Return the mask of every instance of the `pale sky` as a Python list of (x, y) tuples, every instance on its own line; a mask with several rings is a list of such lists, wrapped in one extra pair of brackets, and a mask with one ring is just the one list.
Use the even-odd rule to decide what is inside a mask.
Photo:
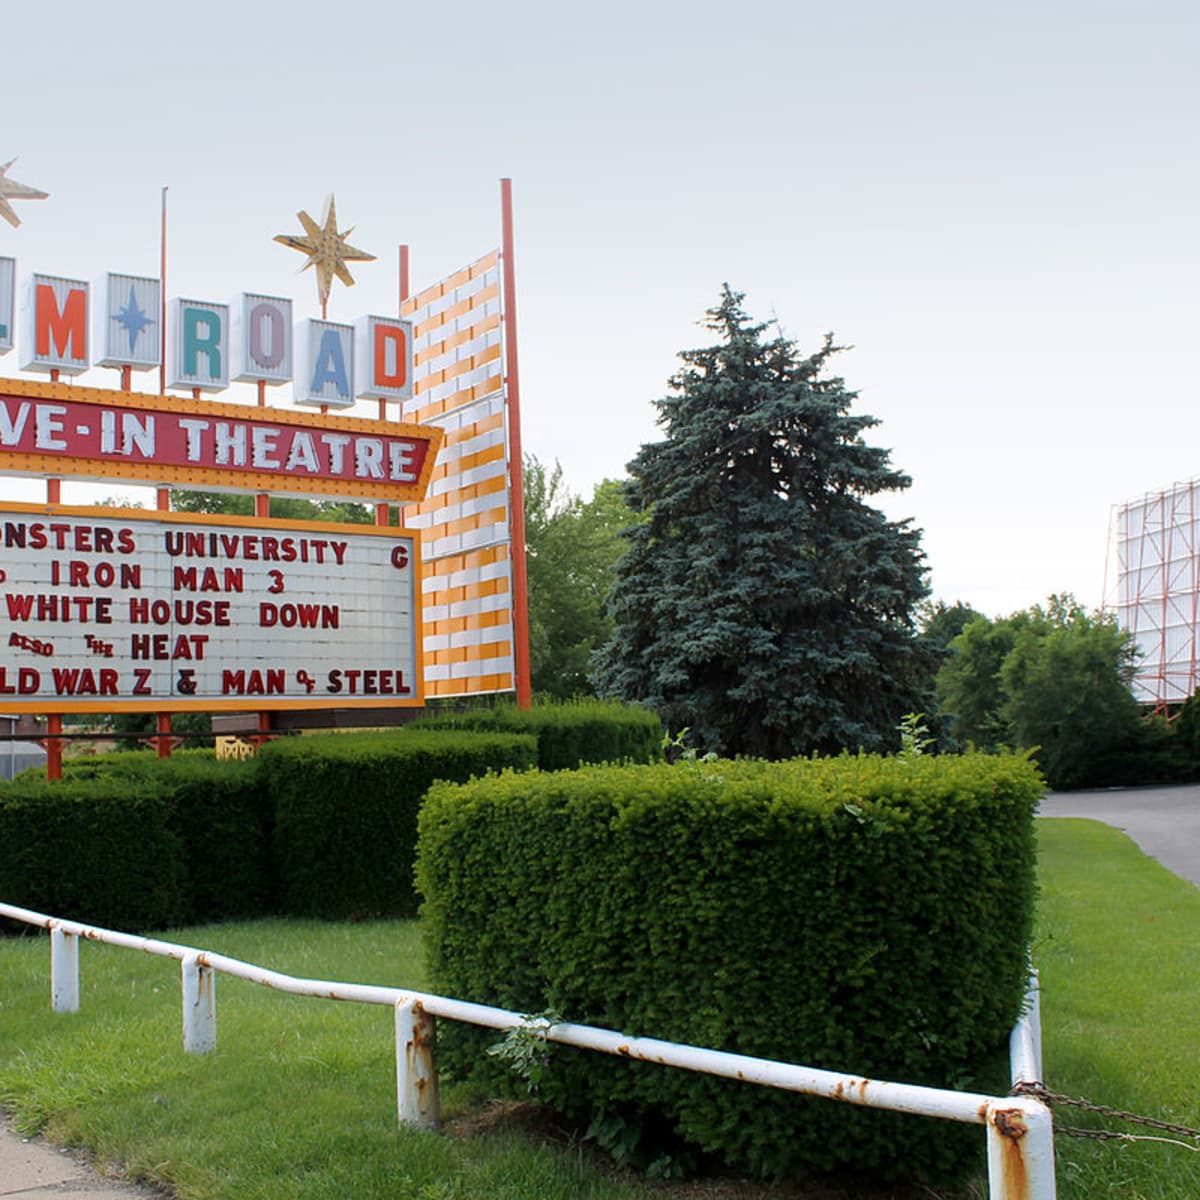
[[(17, 258), (18, 289), (33, 271), (94, 281), (105, 272), (158, 275), (160, 188), (169, 186), (168, 295), (224, 302), (243, 290), (296, 297), (298, 317), (318, 315), (312, 274), (271, 236), (299, 231), (297, 209), (320, 219), (326, 195), (336, 193), (340, 227), (380, 261), (352, 266), (358, 286), (333, 292), (331, 320), (396, 311), (396, 246), (410, 244), (415, 290), (499, 245), (499, 178), (513, 178), (524, 447), (560, 463), (575, 492), (621, 473), (641, 443), (658, 437), (651, 401), (664, 394), (679, 351), (711, 340), (697, 325), (728, 280), (756, 318), (775, 317), (806, 353), (830, 330), (850, 347), (837, 368), (914, 486), (884, 507), (922, 528), (934, 595), (997, 615), (1070, 589), (1091, 606), (1102, 602), (1110, 507), (1200, 473), (1200, 425), (1194, 347), (1200, 286), (1197, 253), (1200, 6), (1159, 0), (1011, 3), (770, 0), (750, 6), (624, 0), (586, 8), (537, 2), (266, 4), (210, 0), (202, 6), (132, 0), (117, 7), (67, 0), (54, 6), (10, 4), (3, 15), (5, 107), (0, 153), (13, 178), (51, 193), (49, 200), (15, 200), (21, 228), (0, 224), (0, 254)], [(28, 500), (43, 493), (8, 481), (0, 494)], [(116, 372), (95, 370), (78, 381), (116, 387)], [(0, 359), (0, 376), (20, 376), (17, 352)], [(134, 388), (157, 391), (157, 375), (143, 375)]]

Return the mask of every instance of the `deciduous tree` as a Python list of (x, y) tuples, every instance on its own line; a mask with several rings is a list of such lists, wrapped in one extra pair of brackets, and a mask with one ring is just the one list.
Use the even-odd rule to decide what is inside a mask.
[[(328, 521), (338, 523), (369, 524), (375, 521), (374, 511), (369, 507), (359, 503), (272, 496), (270, 503), (270, 516), (275, 519)], [(254, 497), (243, 493), (218, 493), (177, 489), (170, 492), (172, 508), (177, 511), (210, 514), (233, 515), (254, 515)]]
[(613, 568), (625, 549), (618, 532), (633, 521), (616, 481), (606, 480), (597, 485), (590, 500), (584, 501), (567, 488), (558, 462), (549, 468), (533, 456), (525, 457), (525, 499), (532, 686), (535, 692), (559, 698), (594, 694), (588, 673), (593, 652), (611, 633), (612, 621), (604, 609), (604, 600), (613, 583)]
[(1000, 671), (1004, 697), (1000, 712), (1010, 727), (1015, 745), (1037, 748), (1035, 757), (1051, 786), (1062, 789), (1111, 783), (1106, 767), (1139, 744), (1142, 715), (1129, 687), (1136, 669), (1136, 652), (1131, 636), (1108, 615), (1090, 614), (1070, 597), (1052, 599), (1048, 611), (1038, 610), (1018, 633)]
[(932, 603), (922, 604), (920, 611), (920, 627), (922, 635), (941, 649), (947, 649), (951, 643), (965, 628), (969, 623), (984, 616), (969, 605), (960, 601), (948, 606), (942, 599)]
[(938, 676), (938, 696), (956, 738), (987, 750), (1005, 746), (1032, 750), (1050, 786), (1060, 789), (1138, 781), (1138, 759), (1145, 760), (1146, 782), (1179, 768), (1164, 757), (1163, 739), (1144, 723), (1129, 686), (1137, 664), (1133, 638), (1105, 613), (1090, 613), (1069, 594), (1050, 596), (1049, 603), (993, 620), (979, 618), (969, 623), (951, 644), (951, 655)]
[(981, 616), (967, 623), (960, 634), (949, 642), (949, 656), (940, 669), (936, 683), (940, 714), (950, 721), (950, 731), (957, 742), (974, 744), (978, 749), (990, 751), (1012, 743), (1011, 727), (1002, 712), (1005, 697), (1001, 674), (1003, 664), (1015, 645), (1017, 633), (1031, 619), (1029, 613), (1017, 613), (1009, 617), (992, 620)]

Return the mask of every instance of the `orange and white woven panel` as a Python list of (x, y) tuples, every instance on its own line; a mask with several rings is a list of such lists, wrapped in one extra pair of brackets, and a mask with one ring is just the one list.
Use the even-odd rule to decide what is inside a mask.
[(426, 501), (405, 509), (405, 526), (420, 532), (422, 547), (423, 638), (426, 696), (432, 698), (514, 690), (515, 682), (507, 410), (502, 359), (502, 292), (499, 254), (494, 252), (404, 301), (402, 315), (414, 321), (414, 399), (405, 405), (404, 419), (441, 427), (447, 434), (434, 469)]

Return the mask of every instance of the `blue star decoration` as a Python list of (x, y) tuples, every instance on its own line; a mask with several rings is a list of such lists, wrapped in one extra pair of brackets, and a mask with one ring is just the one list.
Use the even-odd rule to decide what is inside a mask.
[(129, 353), (133, 353), (137, 339), (145, 327), (156, 323), (154, 319), (147, 316), (138, 306), (132, 285), (126, 307), (114, 314), (112, 318), (129, 334)]

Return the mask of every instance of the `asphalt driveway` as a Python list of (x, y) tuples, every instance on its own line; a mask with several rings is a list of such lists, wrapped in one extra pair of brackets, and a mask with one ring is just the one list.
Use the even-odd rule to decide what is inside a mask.
[(1081, 817), (1099, 820), (1126, 832), (1143, 851), (1183, 878), (1200, 887), (1200, 784), (1156, 788), (1110, 789), (1098, 791), (1048, 794), (1042, 801), (1039, 815), (1047, 817)]

